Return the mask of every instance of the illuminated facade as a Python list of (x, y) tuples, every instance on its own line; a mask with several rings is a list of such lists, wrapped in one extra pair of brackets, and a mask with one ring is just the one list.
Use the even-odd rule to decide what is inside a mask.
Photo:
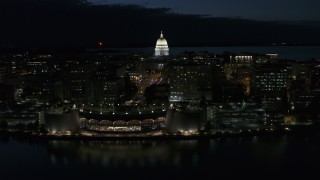
[(234, 56), (230, 56), (230, 63), (226, 65), (225, 69), (226, 69), (225, 73), (226, 73), (228, 79), (231, 80), (232, 80), (237, 83), (242, 85), (245, 89), (245, 93), (246, 95), (250, 95), (250, 81), (252, 68), (254, 59), (253, 56), (249, 55), (238, 55)]
[(69, 131), (75, 131), (80, 128), (80, 120), (78, 112), (76, 109), (64, 110), (61, 108), (55, 108), (57, 109), (52, 109), (44, 113), (44, 117), (46, 128), (49, 132), (49, 133), (54, 134)]
[(102, 132), (100, 133), (107, 132), (130, 132), (149, 131), (153, 131), (158, 130), (163, 126), (165, 122), (165, 118), (164, 117), (160, 117), (156, 119), (132, 120), (127, 121), (123, 120), (104, 120), (100, 121), (93, 119), (88, 120), (84, 118), (80, 118), (80, 126), (85, 129), (97, 132)]
[(207, 118), (206, 117), (207, 112), (206, 111), (206, 107), (201, 106), (200, 104), (196, 105), (187, 104), (175, 103), (176, 104), (171, 104), (169, 109), (167, 109), (166, 122), (167, 122), (166, 126), (169, 131), (173, 133), (182, 132), (188, 134), (192, 134), (204, 129)]
[(286, 96), (287, 96), (288, 82), (288, 77), (289, 73), (288, 70), (285, 66), (277, 65), (265, 65), (265, 66), (258, 68), (254, 70), (252, 79), (251, 84), (252, 92), (255, 97), (259, 97), (263, 106), (268, 107), (273, 107), (273, 108), (277, 105), (281, 104)]
[(168, 70), (169, 76), (170, 91), (169, 100), (171, 102), (188, 102), (199, 101), (202, 96), (206, 96), (205, 92), (201, 90), (208, 89), (212, 88), (210, 67), (202, 65), (171, 65)]
[(160, 38), (157, 40), (155, 50), (155, 56), (168, 56), (169, 54), (169, 49), (167, 41), (163, 36), (163, 34), (161, 30)]
[(235, 56), (230, 56), (230, 63), (232, 67), (232, 69), (237, 70), (237, 68), (244, 67), (251, 67), (253, 62), (253, 56), (245, 55), (239, 55)]
[(271, 64), (275, 64), (278, 63), (278, 54), (268, 54), (261, 56), (257, 56), (254, 61), (255, 61), (255, 65)]

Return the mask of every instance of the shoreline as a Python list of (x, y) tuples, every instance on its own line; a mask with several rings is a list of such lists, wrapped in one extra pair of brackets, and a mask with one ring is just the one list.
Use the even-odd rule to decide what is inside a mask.
[(20, 132), (22, 131), (14, 132), (0, 130), (0, 139), (8, 139), (12, 138), (20, 140), (25, 140), (48, 141), (120, 141), (167, 141), (199, 140), (206, 140), (224, 138), (250, 137), (273, 137), (277, 136), (290, 135), (304, 137), (320, 137), (320, 133), (319, 128), (312, 126), (307, 126), (305, 127), (297, 127), (293, 129), (288, 131), (284, 129), (264, 130), (255, 131), (231, 132), (233, 133), (227, 132), (222, 133), (218, 132), (209, 134), (191, 135), (168, 135), (166, 134), (154, 136), (148, 135), (129, 135), (123, 136), (119, 135), (101, 136), (96, 136), (74, 135), (48, 135), (34, 134), (30, 132)]

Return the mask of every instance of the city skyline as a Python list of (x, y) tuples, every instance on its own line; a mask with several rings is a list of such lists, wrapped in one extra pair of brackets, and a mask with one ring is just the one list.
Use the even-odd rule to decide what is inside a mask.
[(299, 1), (277, 0), (228, 0), (224, 1), (212, 0), (168, 0), (0, 0), (0, 175), (2, 179), (109, 179), (202, 179), (263, 177), (271, 179), (275, 177), (300, 178), (316, 177), (319, 172), (314, 169), (320, 166), (320, 32), (320, 16), (317, 12), (320, 2), (313, 0)]

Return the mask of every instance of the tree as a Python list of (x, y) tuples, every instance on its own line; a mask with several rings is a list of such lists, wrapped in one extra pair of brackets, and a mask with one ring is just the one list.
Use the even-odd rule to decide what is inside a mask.
[(25, 124), (21, 123), (17, 123), (19, 124), (16, 124), (16, 128), (19, 130), (23, 131), (25, 128)]
[(306, 111), (308, 115), (311, 115), (314, 120), (317, 120), (318, 118), (319, 113), (320, 115), (319, 111), (320, 101), (320, 95), (317, 95), (317, 96), (313, 98), (309, 106)]
[(154, 99), (153, 88), (152, 87), (154, 86), (149, 86), (151, 87), (147, 87), (144, 92), (144, 96), (146, 100), (147, 103), (150, 104), (151, 104)]
[(0, 123), (0, 129), (8, 129), (8, 121), (6, 120), (2, 120)]

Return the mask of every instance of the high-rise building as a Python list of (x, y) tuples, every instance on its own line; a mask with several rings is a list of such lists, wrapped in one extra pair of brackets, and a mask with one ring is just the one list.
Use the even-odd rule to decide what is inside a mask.
[(278, 54), (268, 54), (264, 55), (260, 55), (255, 57), (254, 60), (255, 65), (257, 66), (265, 64), (274, 64), (278, 62)]
[(2, 105), (3, 106), (7, 106), (5, 105), (12, 103), (14, 99), (13, 91), (14, 91), (12, 86), (7, 85), (6, 82), (9, 74), (8, 73), (8, 67), (6, 63), (0, 61), (0, 109)]
[(33, 74), (36, 74), (48, 72), (49, 67), (48, 66), (48, 62), (52, 60), (52, 56), (50, 55), (38, 55), (28, 59), (26, 63), (26, 69)]
[(253, 63), (253, 56), (249, 55), (238, 55), (236, 56), (230, 56), (230, 63), (231, 67), (235, 72), (238, 68), (247, 67), (251, 67)]
[(123, 86), (123, 80), (119, 78), (105, 78), (101, 79), (98, 79), (94, 80), (93, 86), (94, 92), (94, 102), (102, 104), (112, 104), (116, 102), (119, 98), (120, 94), (121, 91), (120, 91)]
[(283, 103), (286, 99), (284, 98), (287, 98), (288, 82), (288, 77), (289, 75), (287, 67), (282, 65), (272, 65), (268, 64), (270, 65), (265, 65), (255, 69), (252, 76), (251, 83), (252, 94), (255, 98), (260, 100), (262, 105), (265, 107), (273, 109), (277, 107)]
[(169, 101), (174, 102), (188, 102), (199, 101), (203, 95), (208, 99), (212, 99), (211, 89), (212, 87), (211, 74), (211, 70), (210, 66), (193, 64), (180, 64), (178, 65), (170, 65), (168, 70), (170, 91)]
[(107, 63), (99, 66), (96, 71), (95, 74), (91, 79), (91, 84), (93, 91), (93, 96), (94, 98), (92, 103), (105, 104), (112, 104), (118, 100), (121, 94), (121, 91), (124, 85), (124, 80), (125, 68), (111, 63)]
[(161, 30), (160, 38), (157, 40), (155, 50), (155, 56), (168, 56), (169, 54), (169, 49), (167, 41), (164, 37), (162, 32)]
[(7, 77), (7, 68), (6, 67), (1, 65), (0, 68), (0, 83), (3, 83)]
[(224, 71), (228, 80), (236, 84), (241, 84), (245, 90), (245, 94), (248, 95), (250, 95), (250, 83), (252, 67), (253, 67), (254, 57), (251, 55), (232, 55), (229, 57), (229, 61), (231, 61), (225, 65), (225, 71)]
[(77, 103), (85, 103), (90, 99), (92, 98), (92, 88), (90, 85), (93, 83), (90, 81), (90, 77), (91, 73), (95, 71), (94, 67), (90, 64), (77, 61), (69, 61), (63, 77), (64, 78), (63, 82), (64, 86), (64, 98), (66, 98), (66, 100), (72, 100), (76, 102)]
[(4, 83), (8, 78), (10, 75), (10, 63), (6, 60), (1, 60), (0, 58), (0, 83)]
[(292, 67), (292, 78), (295, 83), (295, 88), (299, 87), (299, 88), (304, 90), (307, 91), (319, 90), (320, 88), (320, 63), (316, 61), (309, 61), (307, 62), (295, 62), (291, 63)]
[(319, 64), (314, 65), (311, 71), (311, 83), (310, 83), (312, 91), (313, 90), (320, 90), (320, 62), (317, 63)]

